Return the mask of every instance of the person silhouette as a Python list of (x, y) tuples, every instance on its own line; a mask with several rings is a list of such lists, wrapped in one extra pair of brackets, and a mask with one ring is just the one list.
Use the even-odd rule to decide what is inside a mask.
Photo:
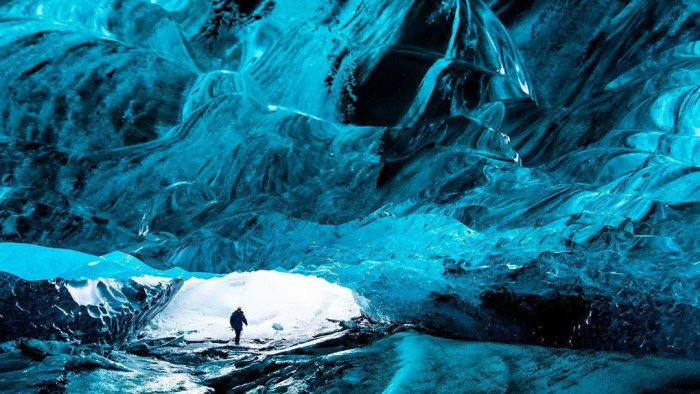
[(239, 346), (241, 333), (243, 328), (243, 322), (247, 327), (248, 323), (247, 320), (243, 312), (241, 307), (239, 306), (232, 314), (230, 318), (230, 324), (232, 328), (235, 332), (235, 344)]

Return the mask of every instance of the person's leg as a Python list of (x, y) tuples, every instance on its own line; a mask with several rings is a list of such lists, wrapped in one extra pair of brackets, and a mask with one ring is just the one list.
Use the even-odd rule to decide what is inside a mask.
[(235, 332), (235, 344), (238, 345), (240, 341), (241, 330), (236, 329)]

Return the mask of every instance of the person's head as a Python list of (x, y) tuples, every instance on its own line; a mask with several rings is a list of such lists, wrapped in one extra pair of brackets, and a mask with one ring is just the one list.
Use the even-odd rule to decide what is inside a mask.
[(241, 311), (242, 309), (243, 308), (239, 306), (237, 309), (237, 310)]

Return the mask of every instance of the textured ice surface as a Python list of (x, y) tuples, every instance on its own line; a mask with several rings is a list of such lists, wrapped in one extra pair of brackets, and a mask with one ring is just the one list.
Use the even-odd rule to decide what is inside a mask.
[(3, 345), (0, 355), (0, 382), (5, 390), (22, 392), (40, 388), (73, 392), (156, 392), (209, 393), (221, 391), (254, 393), (259, 391), (276, 392), (372, 392), (401, 393), (405, 392), (526, 393), (584, 393), (697, 392), (700, 363), (696, 360), (665, 358), (654, 356), (632, 356), (627, 354), (450, 340), (406, 332), (384, 338), (368, 346), (338, 351), (336, 347), (320, 347), (308, 353), (292, 351), (286, 354), (253, 354), (228, 348), (228, 358), (202, 361), (201, 355), (190, 354), (190, 358), (164, 353), (151, 357), (100, 347), (83, 348), (79, 355), (77, 346), (48, 342), (28, 341)]
[(323, 392), (332, 390), (395, 393), (414, 392), (431, 392), (437, 388), (445, 392), (496, 393), (519, 392), (557, 393), (562, 392), (573, 393), (606, 392), (635, 393), (649, 391), (691, 390), (697, 382), (699, 366), (697, 361), (649, 357), (637, 358), (611, 353), (583, 351), (578, 352), (529, 346), (512, 346), (500, 344), (449, 340), (410, 333), (404, 333), (387, 338), (354, 353), (341, 352), (318, 359), (298, 369), (299, 376), (315, 367), (326, 371), (322, 378), (308, 383), (295, 379), (280, 380), (269, 386), (272, 390), (301, 389)]
[[(2, 241), (69, 249), (98, 256), (121, 251), (157, 268), (216, 273), (273, 269), (315, 275), (354, 290), (368, 302), (363, 307), (375, 317), (410, 323), (444, 336), (580, 348), (610, 349), (700, 357), (699, 286), (700, 114), (700, 6), (697, 1), (561, 2), (493, 0), (361, 1), (92, 0), (75, 2), (19, 0), (0, 4), (0, 232)], [(38, 276), (51, 261), (40, 258), (32, 271)]]
[(12, 340), (20, 337), (59, 340), (74, 340), (84, 342), (114, 343), (122, 341), (135, 334), (165, 307), (182, 285), (182, 280), (172, 279), (145, 282), (138, 279), (119, 280), (115, 279), (107, 279), (65, 280), (61, 279), (27, 281), (5, 272), (0, 272), (0, 315), (2, 319), (0, 334), (0, 341)]

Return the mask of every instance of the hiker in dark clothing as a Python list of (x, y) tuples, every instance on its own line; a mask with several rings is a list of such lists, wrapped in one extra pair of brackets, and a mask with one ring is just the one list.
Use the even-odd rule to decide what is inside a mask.
[(243, 312), (241, 307), (238, 307), (236, 311), (233, 312), (230, 318), (230, 324), (235, 332), (235, 344), (238, 345), (240, 341), (240, 337), (244, 322), (247, 327), (248, 323), (247, 320)]

